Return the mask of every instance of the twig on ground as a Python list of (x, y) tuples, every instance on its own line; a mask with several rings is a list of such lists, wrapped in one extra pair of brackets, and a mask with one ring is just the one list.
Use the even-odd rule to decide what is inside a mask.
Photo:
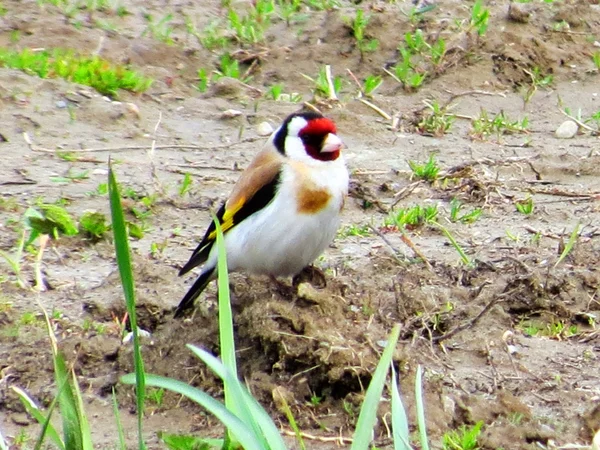
[(394, 74), (390, 71), (383, 67), (382, 69), (390, 76), (396, 81), (401, 84), (403, 84), (401, 80)]
[[(323, 442), (335, 442), (343, 445), (346, 443), (352, 443), (354, 439), (341, 436), (331, 437), (321, 436), (317, 436), (304, 432), (300, 432), (301, 437), (305, 439), (318, 441)], [(281, 430), (285, 435), (292, 436), (297, 436), (296, 432), (289, 430)]]
[(406, 255), (405, 255), (398, 249), (391, 244), (391, 243), (384, 234), (380, 232), (377, 228), (371, 225), (369, 225), (369, 227), (373, 233), (374, 233), (381, 238), (384, 243), (385, 243), (389, 250), (391, 250), (393, 256), (399, 263), (403, 264), (404, 262), (400, 257), (400, 255), (406, 258)]
[(391, 208), (395, 207), (401, 200), (405, 198), (413, 192), (419, 185), (423, 183), (421, 180), (419, 180), (408, 185), (403, 188), (395, 194), (394, 195), (395, 199), (391, 206)]
[[(51, 149), (34, 145), (26, 131), (23, 135), (25, 141), (31, 150), (35, 152), (50, 153), (75, 153), (108, 152), (135, 150), (148, 150), (148, 145), (124, 146), (102, 147), (95, 148)], [(213, 146), (204, 146), (181, 144), (169, 144), (157, 145), (153, 148), (156, 150), (172, 149), (183, 150), (187, 149), (192, 150), (214, 150), (224, 148), (230, 148), (234, 146), (241, 145), (249, 142), (253, 142), (266, 139), (264, 137), (260, 137), (251, 137), (235, 142), (223, 145)]]
[(322, 113), (317, 107), (310, 103), (305, 101), (303, 104), (306, 108), (312, 110), (312, 111), (317, 113), (322, 114)]
[(407, 235), (403, 232), (402, 232), (401, 236), (401, 240), (412, 250), (414, 254), (424, 262), (428, 270), (432, 271), (432, 267), (430, 263), (423, 253), (422, 253)]
[(372, 103), (363, 98), (360, 98), (359, 101), (372, 109), (380, 115), (385, 119), (387, 120), (392, 121), (392, 117), (380, 108)]
[(559, 108), (559, 111), (564, 115), (574, 122), (580, 127), (589, 131), (593, 134), (597, 134), (598, 130), (595, 129), (584, 123), (568, 113), (562, 109)]
[(148, 157), (150, 161), (151, 175), (155, 185), (155, 189), (165, 195), (166, 193), (159, 179), (154, 158), (156, 147), (156, 138), (158, 129), (162, 120), (162, 113), (163, 112), (159, 111), (159, 116), (156, 124), (154, 128), (153, 138), (150, 149), (148, 151)]
[(336, 94), (332, 76), (331, 67), (330, 65), (326, 65), (325, 68), (325, 73), (328, 86), (329, 96), (329, 100), (339, 101), (338, 100), (338, 98)]
[(363, 94), (363, 90), (361, 84), (353, 73), (348, 67), (346, 70), (348, 70), (347, 71), (353, 80), (356, 84), (359, 90), (359, 93), (358, 98), (361, 98)]
[(434, 337), (431, 339), (435, 342), (440, 342), (449, 339), (459, 333), (467, 329), (474, 327), (481, 319), (497, 302), (506, 297), (514, 291), (510, 291), (508, 292), (494, 296), (485, 306), (474, 318), (467, 322), (458, 326), (444, 335)]

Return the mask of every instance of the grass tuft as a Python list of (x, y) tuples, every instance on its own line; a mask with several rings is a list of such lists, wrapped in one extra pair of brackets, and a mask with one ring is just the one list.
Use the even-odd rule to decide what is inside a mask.
[(0, 66), (17, 69), (29, 74), (34, 74), (42, 78), (63, 78), (69, 81), (89, 86), (95, 89), (100, 93), (117, 98), (119, 89), (138, 93), (146, 91), (151, 85), (153, 80), (145, 77), (134, 71), (122, 66), (116, 66), (96, 56), (91, 57), (82, 56), (71, 50), (60, 49), (37, 51), (26, 49), (19, 51), (10, 50), (5, 48), (0, 48)]

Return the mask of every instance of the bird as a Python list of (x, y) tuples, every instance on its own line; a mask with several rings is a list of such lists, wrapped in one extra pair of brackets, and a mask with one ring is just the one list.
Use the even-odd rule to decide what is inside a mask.
[[(338, 136), (335, 122), (319, 113), (310, 111), (294, 113), (288, 116), (269, 138), (264, 149), (258, 153), (241, 175), (228, 198), (218, 209), (216, 216), (222, 228), (229, 272), (243, 272), (268, 275), (273, 278), (294, 276), (312, 263), (331, 243), (339, 228), (340, 216), (348, 191), (349, 176), (342, 152), (344, 144)], [(179, 272), (180, 276), (202, 265), (199, 276), (177, 306), (174, 316), (181, 317), (188, 309), (193, 309), (195, 300), (217, 275), (216, 225), (211, 221), (202, 239), (188, 261)]]

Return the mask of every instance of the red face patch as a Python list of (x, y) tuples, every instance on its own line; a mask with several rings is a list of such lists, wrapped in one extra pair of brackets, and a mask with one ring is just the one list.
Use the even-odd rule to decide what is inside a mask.
[(336, 134), (337, 130), (335, 124), (329, 119), (323, 117), (310, 120), (305, 127), (301, 130), (299, 134), (300, 136), (307, 135), (325, 136), (330, 133)]

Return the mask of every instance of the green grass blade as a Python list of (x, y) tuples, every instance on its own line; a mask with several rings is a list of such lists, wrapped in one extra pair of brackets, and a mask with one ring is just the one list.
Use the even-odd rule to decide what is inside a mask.
[(112, 393), (113, 412), (115, 417), (117, 428), (118, 435), (119, 439), (119, 450), (127, 450), (124, 431), (121, 419), (117, 400), (115, 391), (113, 386)]
[(453, 236), (448, 229), (437, 222), (433, 221), (432, 220), (432, 224), (438, 227), (447, 238), (460, 256), (461, 260), (465, 265), (471, 267), (473, 263)]
[(260, 427), (270, 450), (286, 450), (287, 448), (276, 425), (266, 411), (250, 393), (247, 389), (237, 378), (233, 378), (231, 374), (220, 360), (204, 350), (188, 343), (187, 347), (199, 358), (218, 376), (223, 380), (228, 377), (232, 377), (232, 386), (236, 387), (235, 392), (236, 397), (240, 403), (244, 402), (244, 410), (248, 409), (251, 419)]
[(351, 450), (367, 450), (372, 439), (372, 435), (377, 416), (378, 405), (380, 401), (387, 374), (391, 363), (393, 354), (399, 335), (400, 329), (399, 325), (395, 325), (390, 335), (386, 346), (367, 390), (363, 404), (361, 408), (354, 435)]
[(566, 257), (570, 253), (576, 242), (580, 231), (581, 222), (578, 222), (570, 236), (568, 241), (565, 247), (556, 263), (555, 263), (554, 267), (557, 267)]
[(81, 426), (76, 398), (71, 385), (70, 386), (69, 372), (63, 355), (58, 349), (56, 340), (47, 312), (42, 308), (44, 315), (52, 351), (56, 384), (59, 388), (57, 398), (62, 420), (63, 428), (63, 442), (67, 450), (76, 449), (78, 450), (83, 448), (83, 439), (81, 431)]
[(65, 386), (58, 392), (58, 401), (63, 424), (63, 439), (67, 450), (83, 448), (83, 442), (81, 433), (81, 429), (75, 396), (69, 382), (69, 373), (63, 355), (59, 352), (54, 355), (55, 378), (57, 386)]
[(231, 398), (235, 399), (236, 409), (234, 410), (226, 404), (227, 409), (233, 413), (249, 427), (253, 430), (254, 435), (259, 439), (264, 447), (270, 447), (267, 441), (264, 437), (262, 428), (256, 419), (255, 411), (251, 410), (253, 405), (250, 404), (248, 398), (251, 397), (244, 385), (231, 372), (228, 367), (217, 358), (210, 353), (188, 343), (187, 347), (200, 359), (216, 374), (222, 379), (225, 385), (229, 386)]
[(406, 412), (400, 396), (397, 376), (393, 364), (391, 365), (392, 377), (392, 395), (391, 399), (392, 413), (392, 428), (394, 447), (395, 450), (410, 450), (410, 434)]
[(136, 395), (138, 426), (138, 446), (140, 450), (145, 450), (145, 445), (143, 439), (143, 420), (145, 396), (145, 376), (140, 344), (135, 305), (135, 295), (133, 275), (131, 266), (130, 253), (127, 233), (118, 185), (109, 159), (109, 166), (108, 183), (113, 232), (114, 234), (116, 256), (128, 314), (133, 336), (134, 365), (136, 377)]
[(15, 386), (10, 386), (18, 396), (28, 413), (36, 419), (41, 425), (46, 427), (46, 431), (42, 430), (43, 435), (47, 434), (57, 447), (61, 450), (65, 450), (64, 444), (59, 434), (49, 421), (51, 414), (51, 410), (53, 410), (57, 403), (58, 396), (54, 398), (54, 399), (50, 406), (50, 410), (48, 412), (48, 416), (44, 416), (44, 415), (34, 401), (28, 395), (28, 394), (21, 389)]
[[(243, 447), (247, 450), (268, 450), (260, 442), (254, 434), (251, 428), (246, 425), (243, 421), (230, 411), (223, 404), (204, 392), (181, 381), (150, 374), (146, 374), (146, 382), (148, 386), (163, 388), (185, 396), (203, 407), (217, 418), (235, 437), (238, 442), (243, 443)], [(134, 384), (135, 380), (134, 374), (128, 374), (121, 377), (121, 382), (127, 384)]]
[[(237, 366), (235, 352), (235, 348), (232, 313), (230, 301), (229, 282), (226, 251), (221, 225), (215, 215), (213, 217), (217, 233), (216, 242), (218, 253), (218, 264), (217, 268), (218, 274), (219, 327), (221, 359), (231, 374), (237, 379)], [(230, 410), (234, 399), (227, 399), (227, 385), (225, 385), (225, 403)]]
[(424, 404), (423, 400), (422, 383), (422, 369), (420, 364), (417, 369), (415, 380), (415, 394), (416, 406), (417, 420), (419, 432), (420, 441), (422, 450), (429, 450), (429, 446), (427, 436), (427, 432), (425, 418)]
[(288, 403), (284, 396), (279, 394), (278, 387), (274, 391), (278, 393), (279, 397), (280, 408), (282, 408), (291, 427), (294, 432), (297, 441), (299, 445), (301, 450), (306, 450), (306, 448), (302, 435), (300, 428), (298, 426), (294, 416)]
[(79, 428), (82, 441), (82, 450), (93, 450), (93, 445), (89, 423), (85, 412), (83, 400), (78, 382), (75, 373), (71, 368), (72, 384), (74, 388), (74, 392), (75, 396), (80, 428)]
[[(58, 404), (59, 395), (57, 394), (52, 401), (48, 409), (46, 414), (45, 421), (41, 423), (42, 427), (34, 448), (34, 450), (41, 450), (44, 443), (47, 435), (51, 436), (51, 439), (53, 439), (50, 433), (53, 428), (51, 424), (51, 418), (54, 411)], [(57, 432), (54, 429), (54, 432), (61, 443), (61, 445), (64, 445)], [(64, 386), (60, 386), (60, 390), (64, 389)]]

